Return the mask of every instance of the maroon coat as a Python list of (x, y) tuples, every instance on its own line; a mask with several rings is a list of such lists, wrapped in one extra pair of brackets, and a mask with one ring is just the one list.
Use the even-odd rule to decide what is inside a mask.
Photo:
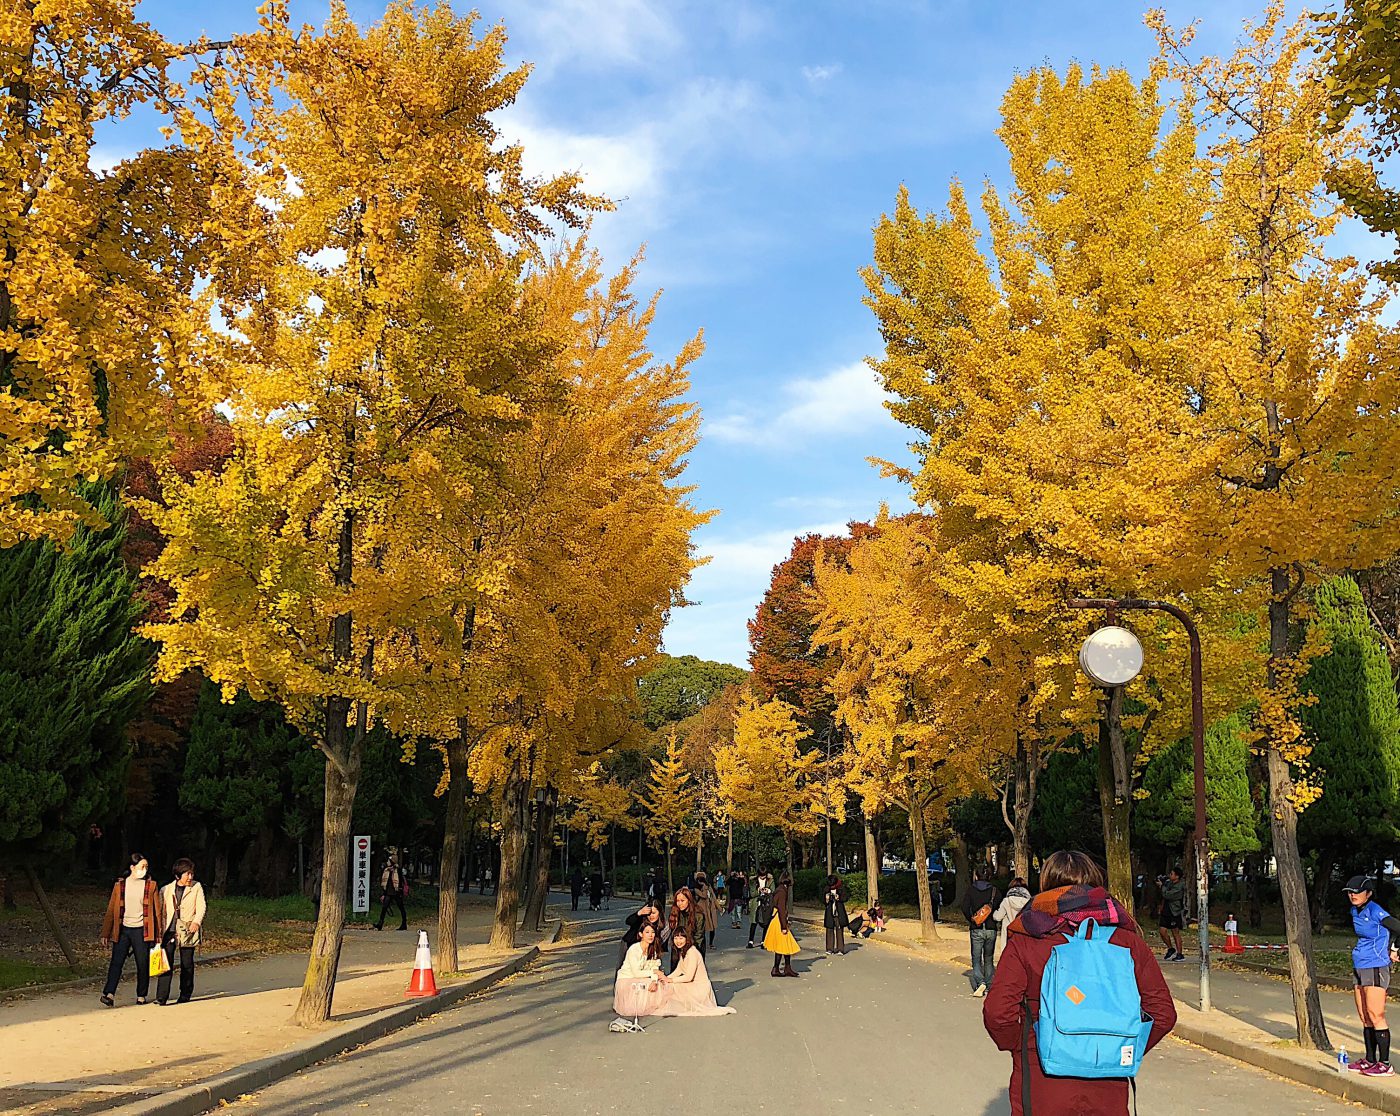
[[(1009, 1090), (1012, 1116), (1025, 1116), (1022, 1105), (1022, 1079), (1023, 997), (1028, 1000), (1032, 1026), (1028, 1039), (1031, 1071), (1031, 1116), (1125, 1116), (1128, 1112), (1128, 1085), (1126, 1079), (1085, 1079), (1044, 1076), (1040, 1068), (1033, 1025), (1038, 1016), (1041, 979), (1052, 949), (1066, 939), (1062, 934), (1039, 938), (1015, 931), (1008, 936), (1008, 942), (983, 1005), (984, 1027), (999, 1049), (1012, 1053), (1012, 1073)], [(1113, 932), (1111, 943), (1130, 949), (1144, 1013), (1155, 1021), (1146, 1047), (1149, 1051), (1174, 1028), (1178, 1015), (1152, 948), (1144, 941), (1136, 927), (1124, 924)]]

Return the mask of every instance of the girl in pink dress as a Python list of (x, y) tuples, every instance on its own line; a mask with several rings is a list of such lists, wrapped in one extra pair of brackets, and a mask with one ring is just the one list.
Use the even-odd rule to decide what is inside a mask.
[(718, 1007), (702, 953), (694, 946), (685, 931), (678, 931), (672, 935), (673, 950), (678, 953), (679, 959), (666, 981), (662, 1003), (656, 1013), (662, 1016), (711, 1016), (733, 1014), (737, 1010), (730, 1006)]
[(614, 1011), (625, 1019), (634, 1019), (641, 1016), (659, 1014), (665, 998), (668, 978), (661, 973), (661, 949), (654, 924), (642, 924), (639, 940), (629, 947), (615, 980)]

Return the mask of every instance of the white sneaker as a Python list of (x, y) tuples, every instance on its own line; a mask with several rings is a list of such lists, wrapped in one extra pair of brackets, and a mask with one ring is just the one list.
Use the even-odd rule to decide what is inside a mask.
[(984, 984), (979, 984), (973, 991), (972, 995), (977, 998), (984, 998), (987, 991), (987, 986)]

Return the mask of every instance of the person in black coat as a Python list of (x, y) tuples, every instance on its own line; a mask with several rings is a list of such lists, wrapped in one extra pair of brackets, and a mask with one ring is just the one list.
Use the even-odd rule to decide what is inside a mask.
[(845, 955), (844, 934), (849, 921), (845, 905), (848, 894), (845, 884), (835, 875), (828, 875), (824, 896), (824, 925), (826, 932), (826, 950), (828, 954)]
[(618, 969), (622, 967), (628, 948), (639, 940), (642, 926), (648, 924), (652, 925), (657, 933), (658, 948), (669, 942), (669, 926), (662, 918), (658, 908), (649, 902), (625, 919), (627, 928), (619, 944), (619, 956)]
[(571, 910), (576, 912), (579, 907), (579, 902), (584, 888), (585, 878), (580, 868), (576, 865), (570, 877)]
[(597, 871), (593, 871), (589, 877), (588, 885), (589, 889), (590, 909), (595, 911), (601, 908), (603, 896), (603, 875)]

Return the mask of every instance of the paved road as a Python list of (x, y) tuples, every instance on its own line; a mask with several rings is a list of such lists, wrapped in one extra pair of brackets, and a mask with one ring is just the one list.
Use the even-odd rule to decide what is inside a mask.
[[(706, 1111), (814, 1116), (850, 1116), (863, 1113), (1005, 1116), (1009, 1058), (995, 1050), (980, 1026), (980, 1007), (957, 970), (865, 943), (844, 958), (798, 957), (801, 980), (770, 979), (768, 954), (744, 950), (738, 932), (722, 929), (710, 964), (720, 1002), (734, 1004), (739, 1014), (721, 1018), (652, 1020), (642, 1036), (608, 1032), (616, 948), (613, 939), (553, 953), (531, 970), (480, 998), (244, 1099), (236, 1106), (289, 1116), (357, 1112), (385, 1108), (403, 1114), (471, 1113), (486, 1116), (584, 1116), (633, 1112)], [(1138, 1087), (1141, 1111), (1152, 1116), (1216, 1113), (1232, 1116), (1355, 1115), (1354, 1107), (1170, 1039), (1149, 1057)], [(600, 931), (619, 921), (616, 912), (591, 927)], [(740, 1095), (729, 1092), (730, 1081), (741, 1083)]]

